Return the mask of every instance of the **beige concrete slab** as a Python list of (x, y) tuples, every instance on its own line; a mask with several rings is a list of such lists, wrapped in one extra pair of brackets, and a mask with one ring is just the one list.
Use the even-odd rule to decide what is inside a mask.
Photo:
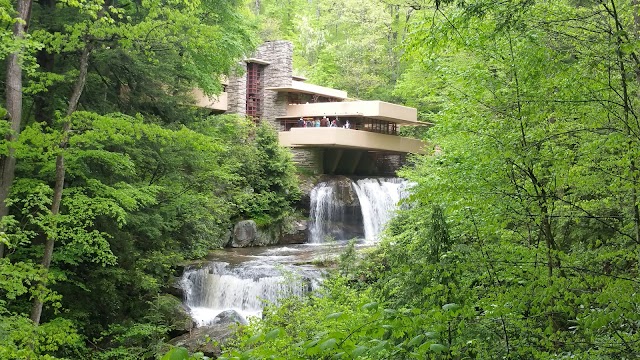
[(345, 91), (335, 89), (321, 86), (301, 81), (292, 80), (290, 86), (274, 87), (268, 87), (264, 89), (281, 92), (302, 93), (313, 94), (340, 99), (347, 99), (347, 92)]
[(425, 153), (425, 143), (419, 140), (405, 137), (375, 133), (366, 131), (340, 128), (321, 127), (319, 128), (293, 128), (289, 131), (279, 132), (279, 140), (281, 145), (287, 147), (327, 147), (360, 149), (374, 151), (387, 151), (405, 153), (414, 153), (421, 154)]
[(400, 124), (413, 125), (423, 124), (417, 121), (417, 109), (400, 105), (379, 101), (345, 101), (343, 102), (334, 102), (303, 104), (290, 104), (287, 108), (287, 115), (280, 118), (319, 117), (325, 116), (332, 117), (346, 117), (350, 116), (355, 117), (366, 117)]
[(196, 88), (192, 90), (192, 95), (196, 101), (195, 105), (199, 107), (206, 108), (214, 110), (227, 111), (228, 109), (228, 97), (226, 92), (222, 93), (216, 97), (210, 97), (204, 94), (201, 90)]

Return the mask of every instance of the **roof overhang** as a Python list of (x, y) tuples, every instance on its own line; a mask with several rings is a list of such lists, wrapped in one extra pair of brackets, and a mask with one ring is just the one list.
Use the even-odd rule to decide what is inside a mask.
[(244, 62), (249, 63), (255, 63), (263, 65), (268, 65), (272, 63), (269, 61), (257, 58), (248, 58), (244, 59)]
[(228, 95), (225, 91), (216, 96), (209, 96), (205, 95), (203, 91), (199, 89), (195, 88), (191, 90), (191, 94), (194, 98), (195, 102), (195, 106), (208, 109), (222, 111), (228, 111)]
[(343, 100), (347, 98), (347, 92), (345, 91), (330, 88), (308, 83), (300, 81), (292, 80), (290, 86), (272, 87), (268, 87), (264, 89), (269, 90), (280, 92), (298, 93), (302, 93), (322, 96), (339, 99)]

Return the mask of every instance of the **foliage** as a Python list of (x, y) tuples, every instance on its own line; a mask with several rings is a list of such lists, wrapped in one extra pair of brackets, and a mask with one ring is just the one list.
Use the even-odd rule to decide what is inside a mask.
[[(18, 167), (10, 198), (10, 215), (3, 218), (2, 242), (8, 251), (0, 259), (0, 330), (2, 358), (153, 358), (169, 332), (179, 326), (172, 315), (180, 303), (158, 295), (172, 279), (176, 266), (186, 259), (204, 256), (208, 250), (225, 245), (222, 239), (234, 220), (252, 215), (266, 222), (283, 217), (298, 192), (296, 183), (281, 173), (291, 168), (290, 159), (273, 144), (273, 135), (263, 130), (256, 138), (254, 125), (233, 116), (215, 117), (189, 106), (191, 89), (197, 86), (209, 95), (221, 91), (220, 76), (236, 68), (237, 60), (255, 46), (253, 19), (241, 1), (204, 1), (200, 2), (144, 3), (62, 2), (36, 2), (33, 7), (29, 33), (23, 42), (2, 41), (0, 56), (24, 45), (25, 91), (25, 126), (15, 147)], [(87, 81), (80, 99), (80, 111), (65, 117), (71, 91), (78, 78), (77, 60), (84, 49), (90, 51)], [(64, 153), (66, 175), (60, 215), (51, 215), (56, 155)], [(251, 206), (252, 211), (244, 211), (241, 193), (251, 187), (280, 207)], [(44, 271), (40, 264), (45, 238), (57, 239), (51, 271)], [(12, 2), (0, 2), (1, 39), (9, 40)], [(35, 297), (46, 303), (40, 327), (28, 321), (30, 302)], [(243, 164), (250, 159), (255, 169), (269, 169), (258, 177), (245, 178)], [(67, 135), (62, 125), (70, 121), (73, 131)], [(4, 140), (0, 145), (4, 154), (8, 145)], [(2, 132), (9, 130), (3, 121)]]
[[(634, 358), (638, 356), (638, 257), (639, 233), (637, 147), (638, 41), (637, 2), (616, 0), (596, 2), (475, 1), (471, 2), (435, 1), (415, 10), (410, 21), (405, 61), (410, 64), (394, 89), (397, 96), (414, 99), (412, 103), (436, 126), (427, 134), (436, 146), (429, 156), (415, 157), (403, 174), (416, 184), (403, 210), (390, 226), (383, 246), (360, 265), (343, 268), (343, 288), (318, 299), (286, 304), (283, 311), (299, 314), (303, 320), (265, 322), (252, 326), (237, 350), (229, 351), (229, 357), (242, 358), (413, 358), (524, 358), (547, 359), (570, 358)], [(430, 340), (416, 328), (438, 334), (431, 352), (411, 352), (393, 334), (393, 323), (388, 336), (373, 336), (360, 321), (371, 315), (361, 308), (343, 308), (357, 302), (359, 295), (374, 300), (390, 311), (411, 313), (418, 326), (406, 321), (399, 328), (421, 346)], [(374, 339), (385, 343), (375, 355), (366, 355), (379, 345)], [(362, 353), (353, 354), (353, 346), (362, 346)], [(353, 299), (339, 298), (342, 293), (353, 294)]]
[(399, 46), (406, 36), (406, 24), (413, 11), (411, 7), (386, 1), (378, 1), (351, 0), (345, 1), (323, 0), (303, 1), (295, 0), (283, 1), (263, 0), (256, 3), (255, 11), (262, 24), (261, 33), (265, 40), (287, 39), (294, 43), (294, 66), (303, 75), (307, 76), (311, 82), (345, 90), (354, 98), (392, 100), (391, 90), (404, 68), (401, 59), (403, 49)]

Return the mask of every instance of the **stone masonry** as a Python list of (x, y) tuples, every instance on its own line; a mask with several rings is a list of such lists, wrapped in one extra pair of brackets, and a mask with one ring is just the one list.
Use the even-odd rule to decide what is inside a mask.
[(294, 162), (301, 168), (307, 169), (309, 171), (314, 174), (323, 174), (323, 157), (324, 151), (320, 148), (292, 148), (291, 150), (293, 157)]
[[(262, 114), (261, 120), (270, 122), (277, 130), (280, 126), (276, 119), (277, 116), (285, 115), (288, 99), (286, 94), (270, 90), (265, 90), (265, 88), (290, 86), (292, 81), (293, 66), (292, 62), (293, 50), (293, 46), (290, 41), (272, 41), (266, 42), (259, 47), (253, 57), (270, 63), (264, 66), (263, 83), (261, 84), (263, 101), (261, 106)], [(230, 76), (227, 88), (228, 98), (228, 112), (242, 115), (246, 115), (246, 76), (243, 71), (242, 75)], [(240, 65), (246, 73), (246, 63), (242, 62)]]
[[(287, 41), (271, 41), (265, 43), (259, 47), (255, 54), (255, 57), (271, 63), (264, 68), (264, 88), (274, 87), (291, 86), (293, 69), (292, 59), (293, 55), (293, 46), (291, 42)], [(278, 130), (279, 124), (276, 120), (276, 116), (281, 116), (286, 114), (287, 99), (286, 94), (270, 90), (264, 90), (263, 95), (262, 119), (270, 122)]]
[(228, 99), (227, 112), (229, 113), (238, 114), (242, 116), (246, 115), (246, 76), (243, 75), (246, 73), (246, 63), (243, 62), (238, 64), (240, 68), (236, 74), (229, 76), (227, 88)]

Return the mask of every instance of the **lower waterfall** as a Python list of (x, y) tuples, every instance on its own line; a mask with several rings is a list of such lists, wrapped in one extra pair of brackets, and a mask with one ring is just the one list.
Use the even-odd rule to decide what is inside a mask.
[[(293, 296), (301, 296), (316, 287), (320, 276), (319, 270), (287, 264), (288, 258), (280, 254), (297, 252), (294, 248), (268, 249), (262, 254), (250, 255), (248, 261), (236, 265), (221, 261), (213, 261), (202, 267), (187, 269), (182, 276), (181, 283), (185, 298), (184, 304), (188, 307), (192, 317), (198, 326), (211, 325), (218, 314), (226, 310), (234, 310), (245, 318), (252, 316), (260, 317), (264, 306), (265, 302), (277, 304), (279, 298)], [(267, 248), (252, 248), (259, 251)]]

